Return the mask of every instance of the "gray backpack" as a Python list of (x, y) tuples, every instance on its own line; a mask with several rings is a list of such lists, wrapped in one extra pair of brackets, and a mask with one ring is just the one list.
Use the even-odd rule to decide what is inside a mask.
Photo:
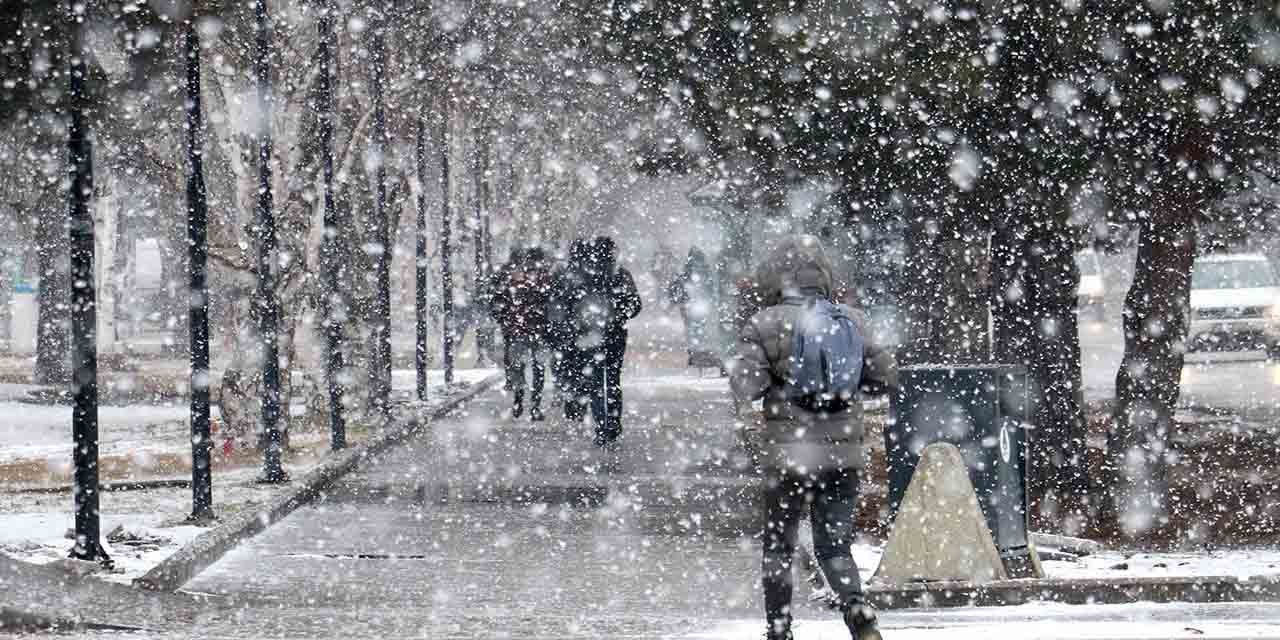
[(858, 395), (864, 358), (864, 339), (855, 322), (842, 308), (823, 298), (786, 301), (800, 306), (804, 309), (794, 329), (789, 371), (785, 381), (785, 392), (789, 401), (807, 411), (828, 414), (847, 411)]

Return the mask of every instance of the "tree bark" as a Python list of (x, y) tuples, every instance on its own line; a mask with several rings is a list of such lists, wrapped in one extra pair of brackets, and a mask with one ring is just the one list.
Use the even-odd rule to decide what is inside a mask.
[(1028, 463), (1028, 494), (1032, 515), (1040, 527), (1056, 527), (1063, 523), (1062, 507), (1074, 508), (1087, 491), (1085, 434), (1076, 294), (1079, 276), (1074, 259), (1075, 252), (1069, 229), (1046, 222), (1035, 224), (1023, 219), (998, 226), (992, 240), (993, 276), (992, 297), (994, 358), (1000, 362), (1026, 365), (1035, 399)]
[(265, 0), (255, 0), (256, 34), (254, 72), (260, 121), (256, 134), (259, 183), (257, 213), (259, 249), (257, 266), (258, 286), (257, 295), (259, 334), (262, 344), (262, 421), (264, 452), (264, 468), (262, 480), (271, 483), (286, 482), (289, 478), (281, 465), (282, 436), (279, 426), (281, 414), (281, 379), (278, 336), (279, 308), (276, 286), (279, 264), (275, 226), (272, 177), (273, 143), (271, 135), (271, 114), (274, 103), (270, 76), (271, 44), (272, 35)]
[(1066, 523), (1063, 506), (1073, 510), (1088, 492), (1087, 456), (1077, 306), (1079, 276), (1070, 229), (1063, 227), (1043, 228), (1026, 252), (1031, 280), (1033, 344), (1030, 367), (1037, 399), (1031, 463), (1031, 495), (1039, 501), (1033, 514), (1049, 527)]
[(333, 59), (336, 40), (333, 25), (337, 9), (333, 0), (327, 0), (318, 24), (319, 38), (318, 52), (321, 68), (319, 117), (320, 121), (318, 128), (323, 182), (323, 230), (320, 253), (320, 258), (325, 286), (320, 293), (325, 342), (324, 358), (327, 389), (327, 402), (318, 403), (328, 408), (331, 448), (336, 451), (346, 447), (346, 425), (343, 402), (344, 386), (341, 379), (345, 365), (343, 352), (345, 311), (341, 292), (339, 235), (340, 223), (334, 197), (334, 168), (333, 145), (334, 115), (334, 68)]
[(1167, 521), (1167, 487), (1165, 471), (1174, 414), (1179, 397), (1190, 296), (1190, 276), (1196, 250), (1196, 235), (1192, 212), (1188, 210), (1176, 212), (1172, 219), (1142, 221), (1139, 231), (1133, 283), (1126, 296), (1123, 317), (1125, 353), (1116, 377), (1116, 403), (1107, 446), (1108, 470), (1116, 481), (1111, 482), (1110, 516), (1126, 535), (1136, 536), (1163, 526)]
[(387, 26), (385, 17), (379, 17), (370, 34), (371, 78), (371, 90), (374, 109), (374, 127), (371, 144), (376, 159), (375, 174), (375, 208), (370, 231), (378, 252), (375, 261), (376, 288), (372, 321), (373, 341), (370, 366), (370, 406), (385, 416), (389, 415), (392, 362), (390, 338), (391, 329), (389, 275), (393, 247), (390, 237), (387, 203), (386, 167), (389, 153), (384, 100), (384, 89), (387, 59), (385, 37)]
[(984, 362), (988, 360), (988, 325), (987, 282), (988, 264), (987, 235), (982, 232), (969, 232), (957, 235), (946, 229), (950, 226), (944, 216), (921, 216), (907, 224), (907, 266), (900, 294), (907, 330), (906, 342), (902, 359), (905, 364), (954, 364)]

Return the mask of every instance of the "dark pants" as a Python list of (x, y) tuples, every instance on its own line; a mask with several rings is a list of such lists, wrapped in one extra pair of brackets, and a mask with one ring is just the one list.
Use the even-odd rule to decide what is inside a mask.
[(616, 441), (622, 430), (623, 397), (621, 385), (621, 376), (626, 347), (626, 332), (619, 335), (610, 336), (605, 342), (602, 349), (591, 355), (590, 369), (593, 379), (591, 384), (590, 405), (592, 414), (596, 427), (596, 443), (602, 445)]
[(527, 361), (532, 363), (532, 379), (531, 402), (534, 407), (539, 407), (545, 383), (545, 360), (547, 352), (546, 347), (538, 341), (530, 340), (516, 339), (509, 343), (507, 367), (507, 379), (517, 404), (522, 402), (526, 386), (525, 366)]
[(763, 534), (762, 581), (765, 598), (767, 622), (774, 628), (788, 628), (790, 623), (793, 583), (792, 564), (800, 521), (807, 513), (812, 523), (815, 556), (842, 609), (863, 602), (859, 575), (850, 550), (854, 532), (853, 523), (859, 480), (855, 469), (800, 476), (774, 470), (767, 471), (763, 498), (766, 521)]

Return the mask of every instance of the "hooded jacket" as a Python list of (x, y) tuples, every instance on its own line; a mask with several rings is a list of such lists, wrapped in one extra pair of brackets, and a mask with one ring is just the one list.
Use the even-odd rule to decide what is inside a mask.
[[(763, 398), (764, 424), (753, 439), (763, 467), (788, 470), (804, 474), (836, 469), (860, 469), (864, 464), (861, 445), (864, 433), (861, 397), (855, 397), (848, 411), (831, 414), (812, 413), (787, 400), (784, 381), (789, 368), (795, 327), (804, 311), (804, 300), (819, 297), (831, 298), (833, 290), (832, 268), (819, 240), (812, 236), (803, 235), (785, 239), (759, 268), (755, 280), (764, 307), (741, 328), (737, 342), (737, 355), (730, 368), (732, 389), (739, 399), (752, 401)], [(843, 307), (861, 331), (865, 341), (861, 391), (886, 391), (897, 386), (897, 368), (892, 354), (872, 341), (866, 330), (864, 315), (854, 310)]]

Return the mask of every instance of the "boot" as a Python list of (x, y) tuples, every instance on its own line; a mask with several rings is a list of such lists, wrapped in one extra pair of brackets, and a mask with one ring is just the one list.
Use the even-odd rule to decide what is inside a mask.
[(792, 617), (789, 614), (777, 619), (767, 622), (767, 629), (763, 639), (767, 640), (794, 640), (791, 628)]
[(523, 391), (516, 391), (514, 397), (514, 401), (512, 409), (512, 418), (519, 418), (523, 413)]
[(545, 420), (545, 417), (540, 408), (539, 404), (533, 403), (530, 409), (530, 420), (533, 422), (540, 422)]
[(878, 629), (877, 615), (874, 608), (867, 604), (861, 602), (852, 604), (843, 610), (843, 619), (850, 633), (853, 640), (884, 640)]

